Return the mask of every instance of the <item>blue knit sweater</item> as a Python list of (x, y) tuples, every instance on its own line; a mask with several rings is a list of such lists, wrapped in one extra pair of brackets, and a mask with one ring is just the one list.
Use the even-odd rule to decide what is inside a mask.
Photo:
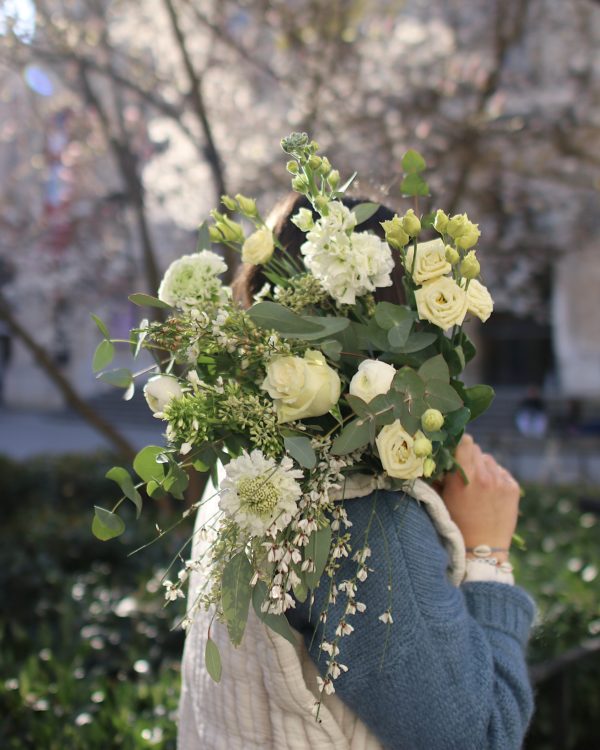
[[(524, 650), (534, 615), (534, 604), (522, 589), (499, 583), (473, 582), (454, 587), (447, 578), (448, 557), (426, 511), (414, 500), (396, 492), (380, 491), (345, 504), (352, 528), (355, 549), (359, 548), (371, 520), (368, 542), (373, 554), (366, 562), (374, 570), (363, 583), (358, 583), (356, 599), (365, 603), (367, 611), (347, 617), (355, 632), (341, 639), (338, 661), (350, 668), (335, 681), (336, 693), (370, 728), (386, 748), (397, 750), (514, 750), (520, 747), (533, 709), (532, 694), (527, 675)], [(316, 592), (314, 606), (309, 609), (308, 601), (289, 612), (291, 624), (304, 635), (312, 658), (323, 671), (327, 655), (319, 652), (321, 636), (332, 642), (335, 628), (344, 611), (346, 598), (341, 595), (330, 609), (325, 626), (318, 621), (329, 589), (325, 579)], [(335, 581), (354, 578), (357, 563), (345, 558)], [(392, 581), (391, 601), (393, 624), (388, 626), (377, 619), (388, 607), (390, 599), (388, 588), (390, 573)]]

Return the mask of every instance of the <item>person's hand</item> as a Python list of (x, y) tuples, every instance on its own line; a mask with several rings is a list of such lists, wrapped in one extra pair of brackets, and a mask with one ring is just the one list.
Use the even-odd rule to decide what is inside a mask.
[[(470, 482), (466, 485), (459, 471), (446, 475), (441, 494), (452, 518), (461, 531), (467, 548), (473, 548), (482, 544), (505, 550), (509, 549), (517, 521), (520, 490), (518, 483), (507, 470), (501, 467), (491, 455), (484, 453), (469, 435), (464, 435), (456, 451), (456, 458)], [(502, 562), (508, 558), (508, 552), (493, 552), (493, 556)]]

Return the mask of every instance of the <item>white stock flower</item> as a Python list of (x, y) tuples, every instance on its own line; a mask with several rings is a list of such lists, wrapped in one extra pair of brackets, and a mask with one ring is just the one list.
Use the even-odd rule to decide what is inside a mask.
[(168, 375), (158, 375), (148, 380), (144, 387), (143, 392), (149, 407), (154, 414), (159, 414), (163, 412), (170, 399), (183, 397), (183, 390), (176, 377)]
[(271, 259), (274, 249), (274, 244), (273, 235), (270, 229), (264, 227), (257, 230), (245, 240), (242, 249), (241, 256), (243, 261), (255, 265), (261, 265), (266, 263)]
[(387, 393), (391, 386), (392, 381), (396, 373), (395, 368), (390, 364), (377, 360), (365, 360), (360, 363), (357, 372), (350, 381), (349, 388), (349, 393), (360, 398), (367, 403), (378, 395)]
[(307, 240), (301, 247), (306, 268), (322, 283), (325, 290), (341, 304), (354, 304), (357, 297), (392, 284), (390, 274), (395, 265), (388, 244), (375, 235), (365, 232), (352, 233), (357, 217), (345, 206), (339, 202), (329, 202), (329, 215), (319, 219), (312, 230), (307, 233)]
[(412, 274), (414, 281), (418, 284), (422, 284), (427, 281), (444, 275), (450, 272), (452, 268), (450, 263), (446, 260), (445, 253), (445, 246), (440, 238), (427, 242), (419, 243), (417, 247), (416, 262), (414, 260), (414, 246), (410, 246), (407, 251), (406, 260), (406, 267), (407, 273)]
[(261, 387), (272, 397), (280, 423), (324, 415), (338, 402), (341, 390), (341, 383), (337, 372), (329, 366), (321, 352), (314, 350), (307, 350), (303, 358), (292, 356), (281, 357), (271, 360), (267, 367), (267, 375)]
[(477, 316), (483, 323), (489, 318), (493, 310), (493, 300), (487, 288), (476, 279), (471, 279), (466, 290), (468, 312)]
[(314, 226), (314, 220), (312, 212), (306, 208), (300, 208), (296, 214), (291, 218), (291, 222), (297, 226), (302, 232), (307, 232), (311, 230)]
[(413, 479), (423, 475), (424, 457), (418, 457), (414, 451), (414, 439), (402, 426), (400, 420), (395, 420), (394, 422), (383, 427), (376, 438), (376, 443), (382, 465), (384, 469), (390, 477), (402, 479)]
[(461, 325), (467, 312), (467, 296), (464, 290), (451, 278), (444, 276), (425, 282), (423, 286), (415, 291), (415, 296), (419, 318), (427, 320), (444, 330), (448, 330), (454, 325)]
[(293, 469), (293, 461), (286, 456), (279, 462), (267, 457), (259, 450), (253, 450), (250, 454), (246, 452), (229, 462), (225, 468), (225, 476), (220, 485), (220, 494), (219, 507), (250, 535), (263, 536), (271, 526), (278, 530), (284, 528), (290, 521), (297, 508), (297, 502), (302, 493), (300, 485), (296, 480), (303, 477), (302, 471)]
[(188, 311), (208, 305), (219, 305), (228, 300), (228, 292), (223, 286), (218, 276), (227, 270), (227, 266), (220, 256), (208, 249), (200, 252), (183, 256), (174, 261), (168, 268), (159, 287), (158, 294), (159, 299), (168, 304), (184, 311)]

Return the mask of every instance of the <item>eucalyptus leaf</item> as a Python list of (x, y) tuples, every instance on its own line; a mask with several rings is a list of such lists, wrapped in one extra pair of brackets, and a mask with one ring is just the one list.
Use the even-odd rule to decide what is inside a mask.
[(303, 337), (311, 333), (321, 334), (325, 327), (309, 321), (280, 304), (268, 301), (255, 303), (248, 311), (247, 314), (253, 321), (257, 325), (261, 328), (268, 330), (273, 329), (286, 336), (288, 335), (299, 334)]
[(465, 389), (465, 404), (469, 409), (471, 413), (471, 421), (485, 412), (491, 404), (495, 395), (494, 389), (490, 386), (481, 384), (469, 387)]
[(410, 174), (416, 174), (422, 172), (426, 167), (426, 162), (420, 153), (413, 149), (409, 149), (402, 158), (402, 167), (405, 173)]
[(136, 517), (139, 517), (142, 509), (142, 499), (140, 494), (134, 485), (132, 478), (128, 471), (124, 467), (114, 466), (104, 475), (109, 479), (117, 483), (124, 495), (133, 503), (136, 508)]
[(358, 397), (350, 394), (346, 394), (344, 398), (348, 404), (357, 415), (357, 416), (362, 417), (367, 416), (370, 412), (369, 405), (365, 401)]
[(350, 322), (348, 318), (334, 317), (302, 316), (302, 319), (314, 325), (318, 325), (320, 330), (301, 334), (287, 334), (287, 338), (302, 338), (308, 341), (324, 338), (335, 335), (343, 331), (348, 327)]
[(320, 347), (324, 355), (331, 360), (335, 362), (339, 361), (343, 349), (342, 345), (339, 341), (333, 340), (328, 340), (321, 343)]
[(456, 391), (450, 384), (440, 380), (433, 379), (427, 382), (426, 389), (425, 398), (429, 407), (437, 409), (445, 414), (461, 408), (464, 403)]
[(363, 223), (373, 216), (380, 208), (380, 204), (368, 202), (357, 204), (351, 209), (356, 218), (356, 224), (359, 225)]
[(252, 568), (245, 552), (241, 551), (232, 557), (225, 566), (222, 573), (222, 590), (221, 601), (223, 612), (231, 642), (236, 646), (241, 644), (247, 620), (251, 594), (250, 582), (253, 574)]
[(311, 589), (315, 589), (318, 585), (328, 560), (332, 537), (331, 526), (326, 526), (312, 533), (307, 544), (304, 549), (304, 559), (311, 558), (315, 566), (314, 572), (307, 572), (305, 578), (307, 586)]
[(297, 644), (294, 632), (284, 614), (262, 613), (261, 606), (268, 596), (268, 590), (266, 584), (262, 581), (258, 581), (252, 591), (252, 600), (253, 608), (258, 618), (269, 628), (287, 640), (294, 646)]
[(435, 342), (438, 338), (437, 334), (424, 332), (415, 332), (410, 335), (405, 345), (399, 348), (399, 353), (408, 354), (420, 351), (426, 348)]
[(380, 327), (387, 330), (398, 324), (402, 323), (408, 319), (414, 319), (414, 315), (409, 308), (388, 302), (383, 301), (376, 304), (374, 315), (375, 319)]
[(317, 461), (315, 452), (308, 437), (302, 436), (291, 436), (283, 438), (286, 451), (295, 459), (298, 464), (304, 468), (311, 469), (315, 467)]
[(151, 295), (144, 293), (136, 293), (129, 295), (128, 299), (137, 306), (144, 307), (150, 307), (164, 309), (173, 309), (170, 305)]
[(466, 333), (462, 330), (461, 339), (461, 344), (464, 354), (466, 363), (470, 362), (475, 356), (477, 351), (474, 344)]
[(98, 345), (94, 353), (92, 365), (94, 372), (102, 370), (112, 362), (115, 352), (115, 348), (112, 342), (107, 339), (103, 339)]
[(344, 427), (332, 444), (331, 453), (334, 455), (344, 455), (360, 448), (369, 443), (371, 439), (371, 434), (370, 419), (366, 418), (364, 419), (358, 419), (354, 420)]
[(133, 377), (131, 371), (125, 368), (118, 368), (106, 372), (100, 373), (97, 377), (104, 382), (116, 387), (124, 388), (128, 388), (133, 381)]
[(450, 378), (450, 374), (448, 366), (443, 356), (439, 354), (426, 361), (418, 370), (418, 374), (426, 383), (432, 379), (441, 380), (448, 383)]
[(105, 339), (109, 339), (110, 335), (107, 327), (105, 323), (95, 314), (91, 314), (92, 318)]
[(170, 494), (177, 499), (184, 499), (184, 493), (189, 483), (189, 478), (187, 473), (172, 459), (169, 462), (169, 470), (163, 484), (164, 489)]
[(137, 454), (133, 462), (133, 468), (140, 478), (145, 482), (153, 480), (161, 482), (164, 478), (165, 472), (163, 463), (158, 463), (157, 460), (158, 455), (164, 453), (164, 447), (150, 445), (141, 449)]
[(209, 637), (207, 640), (205, 650), (205, 663), (207, 671), (210, 676), (216, 683), (220, 682), (222, 674), (222, 665), (219, 650), (215, 642)]
[(425, 392), (425, 385), (419, 374), (409, 367), (402, 367), (395, 375), (392, 382), (392, 389), (409, 394), (414, 398), (423, 396)]
[(453, 436), (457, 435), (464, 430), (471, 418), (471, 414), (470, 409), (466, 407), (461, 407), (463, 408), (454, 411), (447, 415), (444, 420), (444, 430)]
[(404, 347), (406, 346), (412, 327), (414, 321), (410, 318), (406, 318), (406, 319), (390, 328), (388, 332), (388, 339), (390, 346), (395, 349)]
[(95, 513), (92, 525), (92, 531), (95, 536), (102, 541), (106, 541), (119, 536), (125, 531), (125, 525), (123, 521), (118, 515), (99, 506), (95, 506)]
[(407, 175), (402, 181), (400, 188), (404, 197), (410, 197), (421, 196), (425, 197), (429, 195), (429, 186), (421, 176), (415, 173)]

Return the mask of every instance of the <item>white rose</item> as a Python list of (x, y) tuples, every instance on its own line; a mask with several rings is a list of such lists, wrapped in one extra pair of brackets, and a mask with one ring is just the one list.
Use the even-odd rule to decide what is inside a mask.
[(493, 300), (487, 288), (477, 280), (474, 279), (470, 281), (466, 291), (468, 311), (478, 317), (483, 323), (489, 318), (493, 310)]
[(424, 319), (445, 330), (453, 326), (462, 324), (467, 311), (467, 294), (453, 279), (443, 276), (426, 282), (421, 288), (415, 291), (415, 296), (419, 318)]
[(378, 395), (387, 393), (391, 386), (392, 381), (396, 373), (395, 368), (390, 364), (377, 360), (364, 360), (360, 364), (356, 373), (350, 382), (349, 389), (349, 393), (360, 398), (365, 402), (369, 402)]
[(376, 443), (382, 465), (384, 469), (390, 477), (405, 479), (413, 479), (423, 475), (425, 458), (416, 456), (414, 449), (414, 439), (402, 426), (400, 420), (396, 420), (391, 424), (384, 426), (376, 438)]
[(417, 249), (416, 261), (413, 273), (414, 251), (412, 244), (408, 249), (406, 257), (406, 268), (409, 275), (412, 271), (413, 280), (418, 284), (422, 284), (427, 281), (444, 275), (450, 272), (452, 268), (450, 263), (446, 260), (446, 252), (444, 243), (439, 238), (431, 241), (418, 244)]
[(293, 356), (276, 359), (270, 362), (267, 368), (267, 375), (261, 387), (273, 398), (280, 423), (324, 415), (338, 402), (341, 390), (341, 383), (337, 372), (329, 366), (321, 352), (308, 349), (303, 358)]
[(154, 414), (161, 413), (172, 398), (179, 398), (183, 395), (183, 391), (176, 377), (165, 375), (159, 375), (150, 379), (144, 387), (143, 392), (149, 407)]
[(270, 229), (262, 227), (252, 234), (246, 239), (243, 245), (241, 256), (243, 261), (255, 265), (261, 265), (267, 263), (273, 255), (274, 247), (273, 235)]

